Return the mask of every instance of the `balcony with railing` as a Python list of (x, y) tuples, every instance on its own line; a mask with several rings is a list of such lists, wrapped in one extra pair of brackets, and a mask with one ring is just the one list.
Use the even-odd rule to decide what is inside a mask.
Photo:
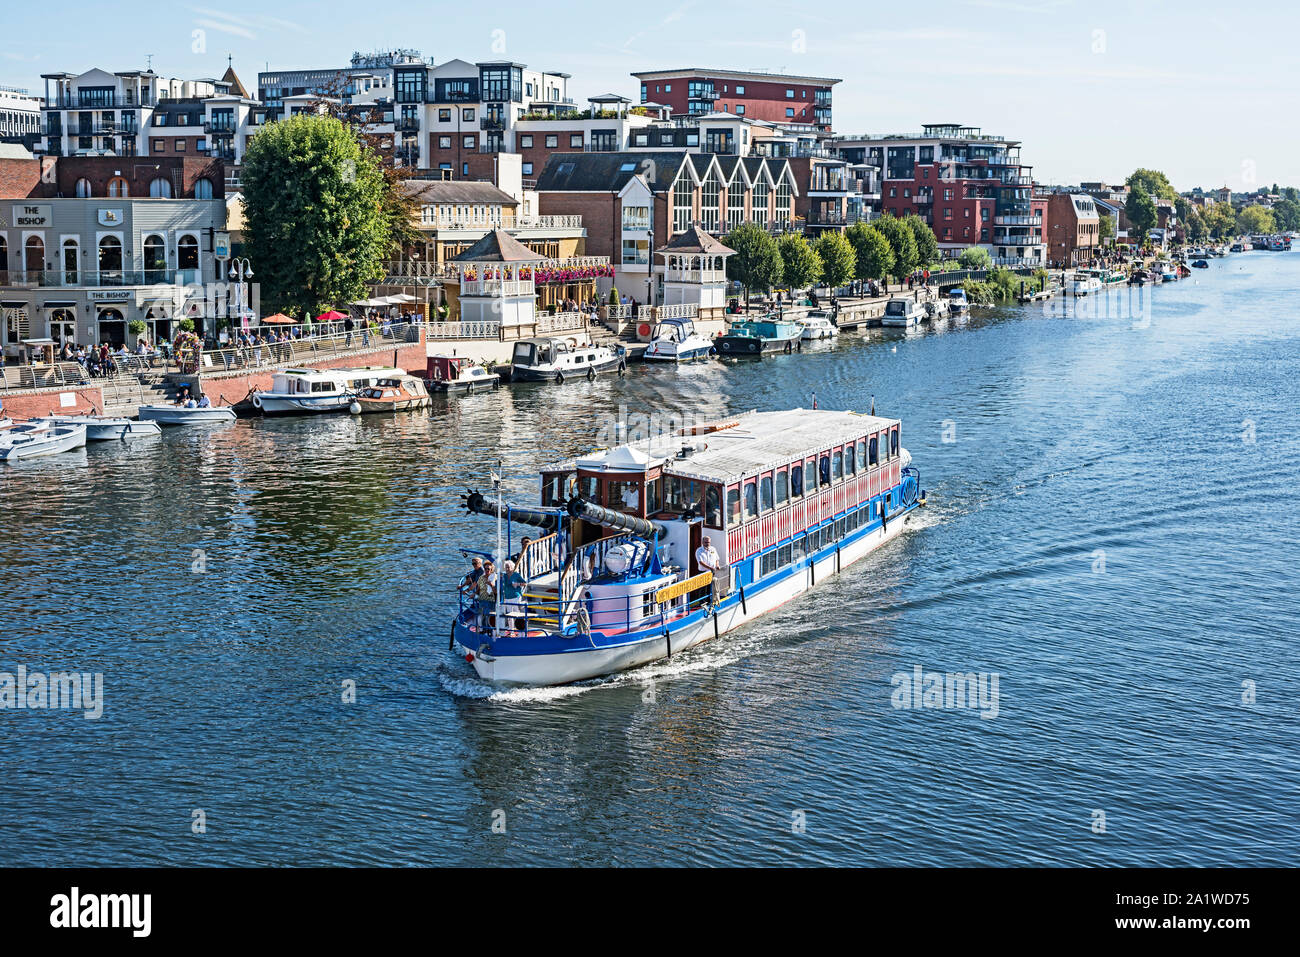
[(420, 119), (416, 116), (399, 116), (394, 119), (394, 128), (396, 132), (418, 132), (420, 128)]
[(1041, 214), (1035, 214), (1033, 215), (994, 215), (994, 224), (998, 226), (1042, 226), (1042, 218)]
[(205, 120), (203, 126), (205, 131), (211, 133), (222, 133), (231, 134), (235, 133), (236, 125), (233, 117), (221, 116), (223, 117), (210, 117)]
[(499, 132), (504, 131), (506, 124), (504, 117), (484, 116), (480, 120), (480, 128), (485, 131), (492, 131)]

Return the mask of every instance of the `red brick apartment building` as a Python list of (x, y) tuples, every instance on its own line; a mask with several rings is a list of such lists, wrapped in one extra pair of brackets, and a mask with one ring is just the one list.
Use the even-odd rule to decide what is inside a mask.
[(641, 82), (640, 103), (670, 106), (675, 115), (705, 114), (716, 111), (733, 113), (751, 119), (830, 132), (832, 128), (832, 87), (841, 80), (833, 78), (694, 68), (652, 71), (632, 74)]

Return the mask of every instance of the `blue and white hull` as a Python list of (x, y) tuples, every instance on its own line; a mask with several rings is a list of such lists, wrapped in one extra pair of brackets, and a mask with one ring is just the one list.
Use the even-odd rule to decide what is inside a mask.
[(594, 627), (590, 633), (559, 636), (499, 636), (487, 642), (463, 619), (453, 625), (454, 646), (484, 680), (511, 685), (557, 685), (593, 678), (638, 667), (681, 653), (709, 639), (720, 636), (766, 614), (810, 590), (904, 531), (921, 501), (897, 509), (883, 527), (878, 517), (813, 554), (799, 559), (756, 582), (736, 588), (713, 609), (701, 608), (648, 630), (607, 634)]

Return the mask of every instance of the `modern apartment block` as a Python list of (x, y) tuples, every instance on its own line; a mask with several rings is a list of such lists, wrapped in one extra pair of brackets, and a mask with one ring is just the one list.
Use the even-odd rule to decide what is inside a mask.
[(815, 129), (828, 133), (832, 130), (832, 89), (841, 80), (833, 78), (697, 68), (651, 71), (631, 74), (640, 82), (640, 103), (670, 106), (674, 113), (691, 115), (724, 112), (786, 126)]
[(15, 87), (0, 86), (0, 142), (19, 143), (30, 148), (36, 145), (40, 138), (42, 130), (41, 116), (42, 102), (41, 98), (31, 94), (28, 90)]
[(396, 69), (424, 66), (427, 62), (417, 50), (401, 49), (370, 54), (354, 53), (348, 66), (343, 67), (261, 72), (258, 76), (258, 100), (266, 108), (268, 119), (274, 120), (291, 114), (290, 102), (304, 98), (333, 97), (348, 105), (358, 100), (392, 97)]
[(942, 253), (952, 256), (971, 245), (986, 248), (998, 263), (1034, 265), (1047, 259), (1044, 214), (1047, 200), (1034, 198), (1031, 167), (1021, 163), (1019, 141), (983, 133), (980, 129), (956, 124), (928, 124), (919, 135), (892, 135), (833, 138), (830, 146), (850, 163), (876, 167), (881, 171), (881, 205), (883, 212), (901, 217), (914, 212), (933, 227)]

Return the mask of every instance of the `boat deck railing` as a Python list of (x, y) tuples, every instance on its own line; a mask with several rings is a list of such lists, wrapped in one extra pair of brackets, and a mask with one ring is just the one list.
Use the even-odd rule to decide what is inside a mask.
[(462, 621), (471, 611), (478, 630), (501, 636), (526, 636), (541, 633), (549, 636), (598, 633), (619, 634), (634, 631), (652, 631), (670, 626), (712, 601), (712, 589), (704, 584), (701, 595), (681, 601), (676, 598), (663, 603), (651, 614), (641, 614), (646, 599), (644, 594), (598, 597), (587, 594), (581, 588), (571, 599), (563, 600), (553, 592), (524, 590), (518, 600), (500, 602), (499, 610), (496, 602), (462, 598)]

